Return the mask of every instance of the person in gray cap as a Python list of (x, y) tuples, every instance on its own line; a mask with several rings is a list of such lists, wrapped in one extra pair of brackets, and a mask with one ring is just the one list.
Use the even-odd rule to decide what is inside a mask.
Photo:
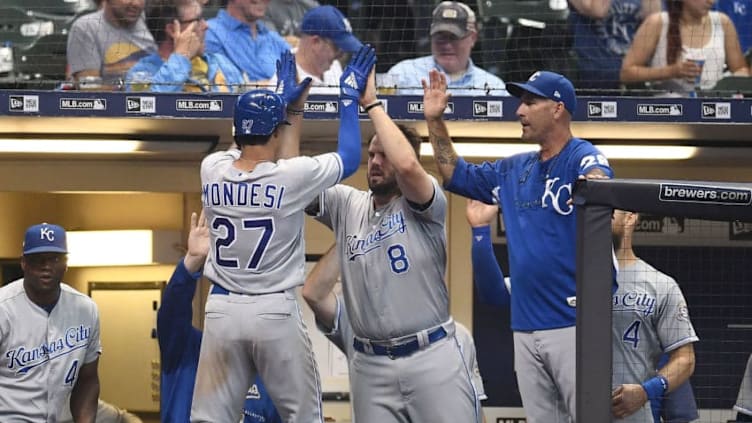
[(454, 1), (443, 1), (434, 9), (430, 30), (432, 55), (402, 61), (396, 64), (387, 72), (398, 87), (397, 94), (422, 95), (421, 79), (426, 77), (431, 69), (437, 69), (447, 76), (449, 92), (454, 95), (467, 95), (478, 96), (485, 95), (504, 96), (508, 95), (503, 81), (498, 77), (474, 65), (470, 57), (472, 49), (479, 38), (475, 14), (466, 4)]
[(99, 393), (98, 360), (101, 351), (98, 310), (93, 300), (62, 282), (67, 266), (67, 246), (65, 229), (57, 225), (44, 223), (30, 226), (26, 231), (21, 265), (25, 277), (0, 288), (0, 393), (0, 421), (55, 421), (68, 399), (74, 421), (91, 423), (95, 421)]

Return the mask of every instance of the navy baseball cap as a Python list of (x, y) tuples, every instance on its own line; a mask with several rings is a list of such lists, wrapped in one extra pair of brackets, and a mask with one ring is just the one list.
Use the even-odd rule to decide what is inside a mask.
[(448, 32), (459, 38), (463, 38), (471, 31), (475, 30), (476, 17), (474, 12), (466, 4), (454, 1), (442, 1), (434, 10), (432, 16), (432, 21), (430, 29), (430, 36), (440, 32)]
[(526, 92), (558, 102), (562, 102), (571, 115), (574, 116), (576, 110), (577, 102), (576, 96), (573, 84), (564, 76), (554, 72), (546, 71), (537, 71), (531, 75), (526, 83), (507, 83), (506, 86), (507, 91), (514, 96), (519, 98)]
[(61, 226), (45, 223), (30, 226), (26, 231), (25, 238), (23, 245), (23, 255), (42, 253), (58, 253), (67, 254), (67, 248), (66, 232)]
[(316, 35), (330, 39), (334, 42), (337, 47), (346, 52), (356, 52), (364, 45), (352, 34), (352, 28), (348, 19), (336, 8), (330, 5), (326, 5), (313, 8), (307, 11), (303, 18), (301, 25), (301, 32), (310, 35)]

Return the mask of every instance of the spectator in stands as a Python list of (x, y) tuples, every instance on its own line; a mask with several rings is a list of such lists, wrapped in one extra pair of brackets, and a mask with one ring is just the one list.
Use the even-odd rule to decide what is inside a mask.
[[(342, 73), (342, 68), (338, 59), (346, 53), (353, 53), (358, 51), (362, 44), (353, 34), (348, 20), (338, 9), (332, 6), (327, 5), (313, 8), (306, 13), (301, 24), (300, 44), (295, 51), (295, 57), (297, 65), (298, 78), (302, 80), (308, 77), (312, 78), (311, 94), (339, 94), (339, 80)], [(276, 84), (276, 75), (271, 81), (272, 85)]]
[(155, 51), (156, 46), (152, 37), (146, 26), (143, 12), (146, 0), (106, 0), (100, 10), (83, 16), (73, 23), (67, 40), (67, 59), (70, 72), (75, 80), (80, 81), (87, 77), (100, 78), (105, 87), (116, 88), (129, 69), (141, 58)]
[(421, 79), (427, 78), (430, 69), (436, 69), (447, 75), (448, 91), (454, 95), (507, 95), (504, 82), (494, 75), (474, 65), (470, 57), (471, 51), (477, 40), (478, 34), (475, 14), (467, 5), (454, 1), (443, 1), (434, 10), (430, 32), (432, 49), (432, 55), (401, 61), (388, 70), (398, 88), (397, 94), (421, 95), (422, 91)]
[(237, 68), (246, 73), (251, 82), (266, 83), (276, 73), (276, 61), (284, 51), (289, 51), (290, 47), (278, 33), (269, 29), (262, 21), (270, 0), (227, 0), (226, 8), (219, 11), (216, 17), (208, 21), (208, 30), (206, 34), (206, 52), (211, 53), (221, 53), (233, 61)]
[(716, 10), (720, 11), (728, 15), (734, 24), (737, 31), (742, 51), (746, 54), (752, 53), (752, 0), (718, 0), (716, 4)]
[(569, 0), (571, 29), (574, 36), (574, 50), (577, 56), (579, 88), (586, 90), (616, 90), (621, 88), (620, 73), (623, 58), (630, 46), (637, 29), (644, 18), (661, 10), (661, 0), (605, 0), (601, 1), (585, 0)]
[(268, 28), (277, 32), (287, 41), (291, 48), (297, 48), (299, 39), (301, 23), (305, 14), (311, 9), (320, 5), (317, 0), (276, 0), (269, 3), (264, 21)]
[(667, 0), (667, 11), (654, 14), (647, 18), (639, 28), (632, 45), (624, 59), (621, 71), (621, 81), (627, 83), (648, 81), (652, 82), (651, 88), (678, 94), (691, 94), (697, 89), (711, 89), (724, 75), (724, 65), (733, 75), (748, 76), (749, 71), (742, 54), (736, 31), (729, 17), (721, 12), (711, 11), (712, 3), (706, 0)]
[(126, 89), (130, 91), (177, 92), (182, 91), (205, 92), (239, 92), (248, 81), (243, 74), (230, 60), (220, 53), (205, 53), (205, 36), (207, 25), (202, 16), (202, 5), (196, 0), (154, 0), (148, 11), (149, 20), (148, 25), (158, 44), (158, 51), (143, 58), (130, 69), (126, 77)]

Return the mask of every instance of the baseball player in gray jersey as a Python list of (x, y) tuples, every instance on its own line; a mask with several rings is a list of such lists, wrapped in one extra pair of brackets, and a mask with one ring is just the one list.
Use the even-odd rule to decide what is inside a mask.
[[(632, 237), (638, 218), (637, 213), (615, 210), (613, 214), (612, 228), (619, 268), (617, 279), (618, 289), (613, 297), (613, 347), (612, 408), (614, 416), (624, 422), (644, 422), (653, 421), (650, 400), (658, 399), (685, 382), (693, 374), (695, 361), (693, 345), (698, 339), (690, 320), (685, 300), (676, 282), (637, 257), (632, 250)], [(663, 352), (669, 354), (669, 362), (656, 374), (657, 363)]]
[(739, 422), (748, 422), (752, 421), (752, 355), (750, 355), (747, 363), (745, 372), (743, 376), (739, 391), (737, 400), (733, 408), (738, 412), (736, 419)]
[(99, 331), (99, 317), (96, 305), (91, 299), (63, 283), (62, 279), (67, 269), (67, 247), (65, 230), (57, 225), (43, 223), (29, 227), (26, 231), (21, 262), (24, 278), (10, 283), (0, 289), (0, 421), (56, 422), (58, 414), (62, 411), (68, 398), (71, 413), (76, 422), (95, 423), (99, 391), (98, 360), (101, 350)]
[(368, 191), (360, 191), (348, 186), (338, 185), (324, 192), (317, 206), (319, 220), (334, 230), (341, 270), (345, 303), (355, 336), (350, 378), (355, 419), (360, 422), (454, 422), (474, 422), (478, 417), (478, 405), (470, 375), (464, 364), (461, 350), (454, 336), (455, 328), (448, 309), (448, 294), (444, 279), (446, 260), (445, 223), (447, 200), (437, 181), (424, 170), (419, 161), (420, 138), (412, 131), (399, 127), (392, 121), (376, 98), (374, 80), (370, 78), (362, 103), (372, 121), (377, 133), (370, 141), (368, 151)]
[[(310, 157), (298, 157), (276, 160), (281, 142), (293, 140), (297, 146), (303, 104), (310, 79), (297, 85), (294, 58), (287, 52), (278, 65), (278, 94), (267, 90), (253, 90), (239, 97), (234, 110), (235, 141), (240, 148), (211, 154), (201, 164), (202, 200), (210, 231), (211, 246), (203, 274), (213, 283), (206, 306), (205, 321), (191, 415), (191, 422), (238, 422), (247, 390), (258, 373), (269, 383), (268, 391), (284, 422), (304, 423), (321, 422), (320, 386), (310, 342), (293, 289), (304, 282), (304, 208), (322, 191), (355, 172), (360, 162), (360, 131), (358, 119), (358, 100), (375, 63), (375, 52), (367, 45), (355, 55), (343, 73), (340, 96), (340, 132), (337, 152)], [(287, 138), (284, 131), (291, 128), (297, 131), (296, 137)]]
[[(316, 264), (306, 279), (302, 292), (304, 298), (314, 312), (317, 325), (324, 335), (342, 351), (348, 359), (348, 363), (352, 363), (352, 359), (355, 354), (353, 344), (354, 335), (346, 307), (344, 307), (344, 300), (340, 294), (335, 294), (334, 288), (337, 282), (339, 273), (339, 263), (337, 258), (335, 244), (327, 252)], [(455, 322), (455, 335), (464, 357), (466, 367), (470, 371), (479, 401), (487, 399), (477, 361), (474, 341), (468, 329), (462, 324)], [(485, 418), (478, 421), (484, 422)]]

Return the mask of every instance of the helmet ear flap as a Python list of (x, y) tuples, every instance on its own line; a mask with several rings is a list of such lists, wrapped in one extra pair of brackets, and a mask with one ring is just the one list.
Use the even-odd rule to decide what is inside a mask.
[(233, 136), (237, 136), (271, 135), (280, 124), (286, 123), (286, 104), (280, 95), (268, 90), (259, 89), (247, 92), (239, 96), (235, 104), (234, 114)]

